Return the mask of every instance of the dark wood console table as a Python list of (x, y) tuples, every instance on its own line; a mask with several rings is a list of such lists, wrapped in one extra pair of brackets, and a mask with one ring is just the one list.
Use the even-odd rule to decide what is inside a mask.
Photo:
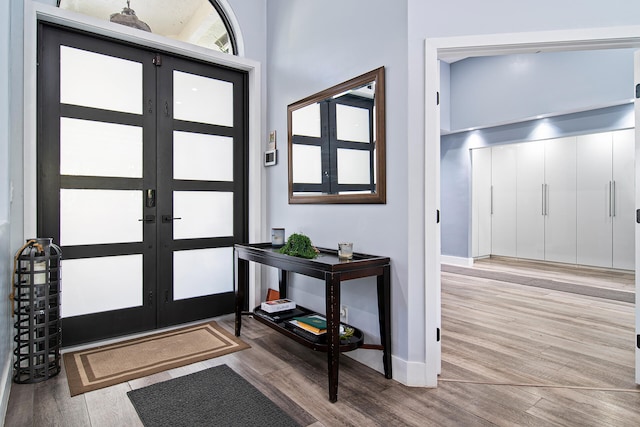
[[(390, 258), (354, 253), (353, 260), (340, 260), (337, 255), (337, 250), (318, 248), (321, 254), (315, 259), (307, 259), (281, 254), (269, 243), (234, 245), (234, 257), (236, 284), (235, 336), (240, 336), (242, 311), (248, 309), (245, 299), (248, 292), (248, 266), (250, 261), (274, 267), (279, 269), (279, 289), (281, 298), (287, 298), (288, 271), (320, 279), (325, 281), (327, 334), (325, 344), (320, 344), (309, 341), (291, 332), (274, 322), (269, 321), (259, 316), (254, 317), (276, 330), (315, 350), (327, 351), (328, 357), (329, 401), (337, 402), (339, 355), (341, 351), (348, 351), (359, 347), (383, 350), (384, 376), (392, 379), (391, 362), (390, 305)], [(362, 343), (362, 339), (346, 343), (340, 341), (339, 333), (340, 319), (340, 289), (343, 281), (377, 275), (378, 310), (381, 345), (367, 345)]]

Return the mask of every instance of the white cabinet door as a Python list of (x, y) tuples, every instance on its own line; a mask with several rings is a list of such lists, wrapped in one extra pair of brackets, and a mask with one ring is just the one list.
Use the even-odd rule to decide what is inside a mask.
[(613, 132), (613, 217), (613, 268), (631, 270), (635, 270), (635, 243), (634, 239), (635, 227), (635, 171), (634, 167), (635, 149), (635, 135), (634, 128)]
[(531, 259), (544, 260), (544, 230), (545, 226), (544, 219), (544, 202), (543, 198), (544, 178), (544, 141), (517, 144), (517, 252), (517, 257)]
[(492, 147), (492, 226), (491, 253), (495, 255), (516, 257), (516, 158), (516, 145), (506, 145), (498, 147)]
[(568, 263), (576, 263), (576, 137), (568, 137), (545, 141), (545, 179), (546, 185), (545, 206), (546, 210), (545, 221), (545, 260)]
[(610, 132), (577, 136), (577, 264), (605, 267), (612, 267), (612, 222), (613, 208), (611, 203), (612, 177), (612, 141)]
[(472, 231), (472, 257), (478, 257), (491, 255), (491, 148), (484, 148), (471, 150), (472, 162)]

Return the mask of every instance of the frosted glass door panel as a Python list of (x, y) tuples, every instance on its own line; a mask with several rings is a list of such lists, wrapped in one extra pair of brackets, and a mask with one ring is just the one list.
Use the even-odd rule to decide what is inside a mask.
[(178, 131), (174, 131), (173, 138), (174, 145), (173, 161), (174, 179), (214, 181), (224, 181), (229, 182), (233, 181), (233, 138), (229, 137)]
[(141, 242), (143, 237), (142, 224), (138, 219), (142, 219), (143, 192), (138, 190), (100, 190), (78, 189), (60, 189), (60, 242), (64, 246), (134, 242)]
[(136, 114), (142, 114), (143, 101), (142, 68), (141, 63), (65, 46), (60, 46), (60, 99), (61, 103)]
[(492, 215), (492, 254), (506, 256), (516, 256), (516, 157), (516, 147), (512, 145), (492, 147), (492, 186), (493, 190)]
[(367, 109), (340, 104), (336, 104), (336, 134), (338, 140), (368, 143), (371, 141), (370, 134), (369, 110)]
[(517, 145), (517, 240), (517, 257), (540, 260), (544, 260), (544, 202), (543, 197), (544, 193), (544, 141), (536, 141)]
[(62, 117), (60, 121), (60, 174), (65, 175), (142, 178), (143, 134), (141, 127), (111, 123), (100, 122)]
[(292, 144), (293, 157), (293, 183), (301, 183), (322, 184), (322, 172), (321, 149), (319, 146), (315, 146), (296, 144)]
[(233, 83), (174, 70), (173, 74), (174, 90), (174, 118), (180, 120), (224, 126), (233, 127)]
[(370, 157), (371, 153), (367, 150), (343, 149), (337, 149), (338, 183), (341, 184), (370, 184), (371, 178), (370, 171), (371, 160)]
[(297, 135), (321, 138), (321, 128), (320, 105), (316, 103), (299, 109), (292, 112), (292, 134)]
[(173, 193), (174, 199), (174, 210), (173, 235), (174, 239), (208, 238), (233, 236), (233, 192), (181, 191), (177, 191)]
[(192, 250), (177, 251), (173, 253), (174, 271), (173, 284), (174, 300), (178, 300), (233, 291), (234, 282), (233, 277), (233, 248), (229, 247), (215, 248)]
[(612, 223), (613, 217), (611, 192), (613, 188), (612, 181), (612, 138), (610, 132), (577, 136), (577, 264), (605, 267), (612, 267)]
[(576, 263), (576, 141), (574, 137), (545, 140), (545, 180), (547, 185), (545, 227), (545, 260), (569, 263)]
[(635, 163), (635, 140), (634, 129), (613, 132), (613, 170), (614, 194), (613, 201), (614, 205), (613, 216), (613, 268), (631, 270), (635, 269)]
[(61, 285), (61, 317), (68, 317), (141, 306), (143, 302), (143, 254), (64, 260), (64, 279)]

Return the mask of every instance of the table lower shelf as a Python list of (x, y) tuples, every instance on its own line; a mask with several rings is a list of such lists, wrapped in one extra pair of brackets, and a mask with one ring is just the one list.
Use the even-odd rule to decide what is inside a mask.
[[(257, 306), (253, 313), (254, 318), (265, 325), (311, 349), (318, 351), (327, 352), (328, 348), (326, 341), (326, 334), (317, 338), (310, 332), (308, 336), (304, 331), (300, 331), (286, 323), (291, 319), (280, 319), (281, 313), (266, 313)], [(353, 335), (345, 339), (340, 339), (339, 352), (346, 352), (354, 350), (362, 346), (364, 341), (364, 336), (363, 332), (353, 326), (342, 323), (341, 324), (355, 329)], [(320, 314), (301, 306), (295, 307), (302, 312), (299, 316)]]

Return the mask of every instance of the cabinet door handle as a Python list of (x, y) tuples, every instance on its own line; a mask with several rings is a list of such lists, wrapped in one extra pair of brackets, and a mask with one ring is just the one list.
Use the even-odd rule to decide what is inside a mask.
[(545, 214), (548, 215), (549, 215), (549, 208), (548, 210), (549, 202), (549, 197), (548, 184), (545, 184)]
[(612, 216), (615, 217), (616, 215), (616, 184), (615, 180), (613, 181), (612, 182), (612, 200), (611, 205), (612, 203)]
[(609, 181), (609, 217), (612, 217), (612, 181)]
[(490, 213), (492, 216), (494, 212), (493, 207), (493, 186), (490, 186)]
[(542, 197), (541, 202), (541, 215), (544, 216), (545, 214), (545, 184), (541, 184), (541, 193)]

